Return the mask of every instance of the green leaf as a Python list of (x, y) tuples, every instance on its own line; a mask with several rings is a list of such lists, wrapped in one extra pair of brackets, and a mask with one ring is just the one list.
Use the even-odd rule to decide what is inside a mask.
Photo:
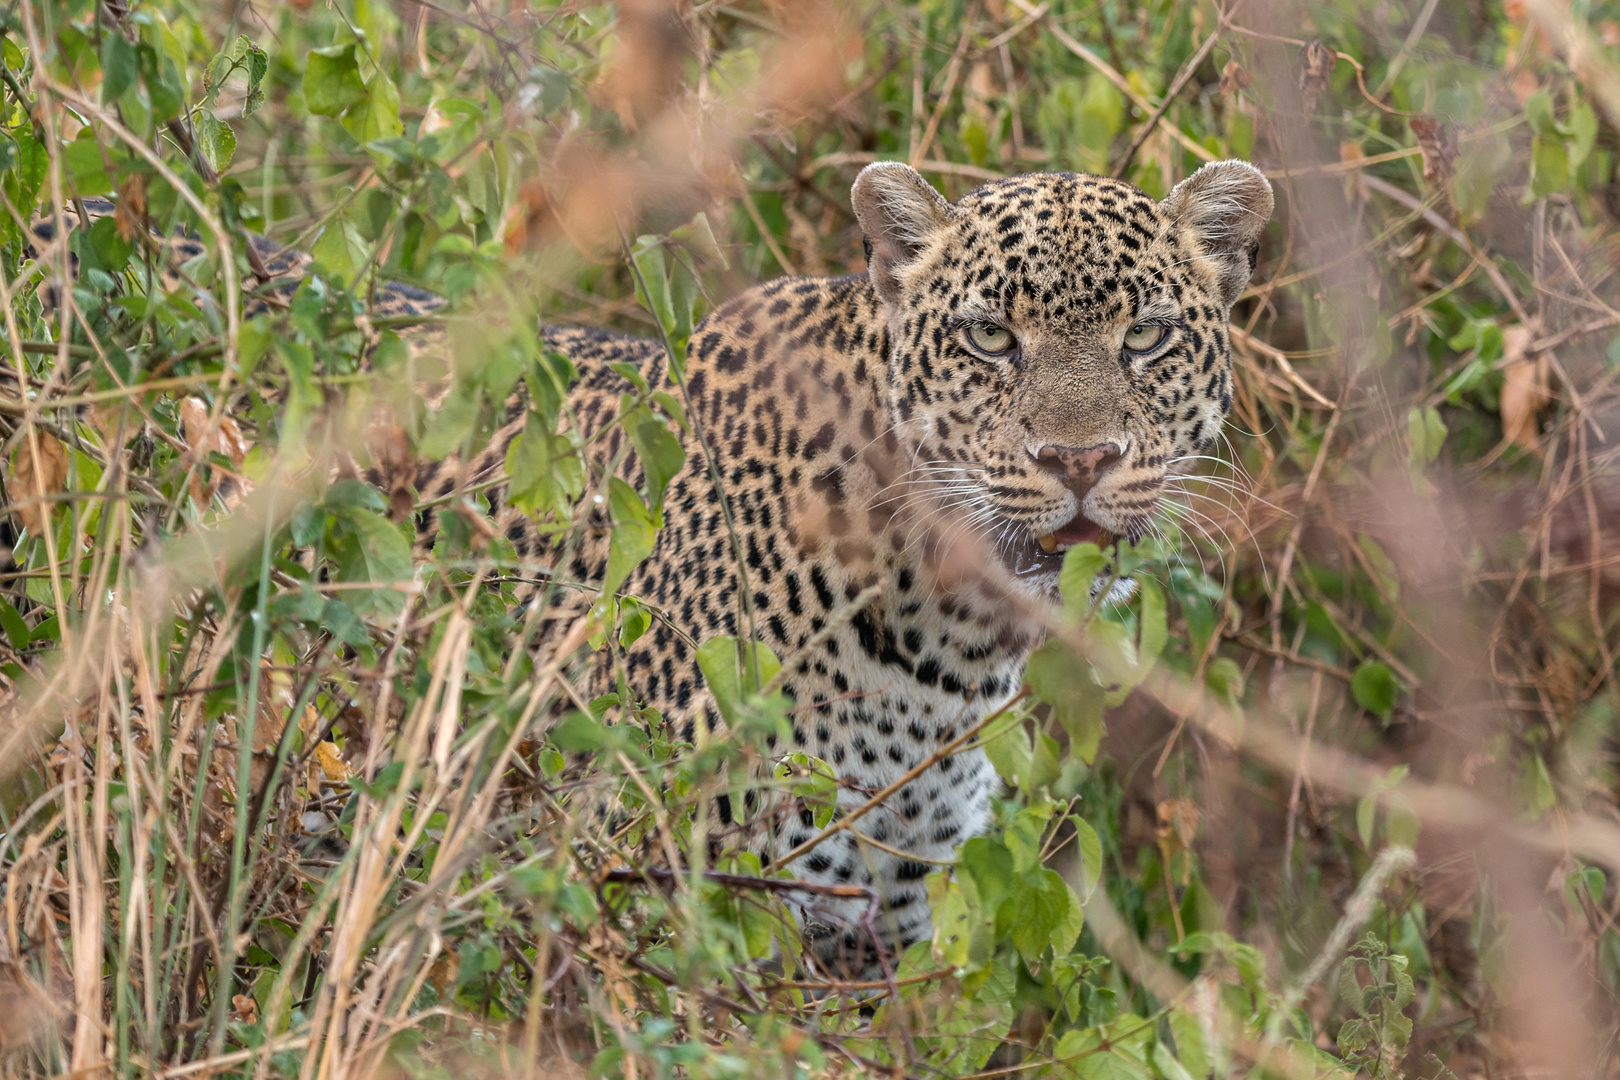
[(24, 620), (13, 605), (5, 597), (0, 597), (0, 625), (15, 650), (21, 651), (28, 648), (32, 640), (32, 633)]
[(1156, 1043), (1152, 1049), (1152, 1061), (1159, 1074), (1167, 1080), (1194, 1080), (1194, 1074), (1184, 1066), (1175, 1057), (1163, 1043)]
[(92, 129), (86, 128), (74, 139), (63, 146), (64, 157), (68, 175), (77, 194), (84, 196), (109, 194), (113, 189), (113, 183), (107, 168), (109, 155), (97, 142)]
[(622, 647), (628, 648), (645, 633), (650, 626), (652, 617), (650, 612), (633, 598), (626, 597), (619, 600), (619, 641)]
[(319, 266), (332, 276), (353, 286), (357, 272), (367, 263), (369, 254), (367, 245), (346, 213), (340, 212), (329, 219), (310, 248), (310, 255)]
[(1570, 185), (1572, 168), (1564, 139), (1557, 135), (1538, 135), (1532, 142), (1532, 179), (1529, 197), (1532, 201), (1565, 190)]
[(609, 495), (610, 512), (614, 525), (610, 542), (609, 557), (602, 584), (603, 596), (613, 595), (638, 565), (653, 552), (657, 527), (654, 517), (634, 489), (618, 477), (610, 478)]
[(232, 161), (237, 144), (236, 136), (230, 125), (220, 120), (209, 111), (203, 110), (197, 118), (196, 125), (198, 147), (203, 157), (216, 174), (225, 172)]
[(135, 45), (138, 70), (147, 89), (153, 121), (161, 123), (173, 118), (178, 114), (185, 99), (185, 87), (174, 61), (165, 53), (161, 53), (149, 43), (142, 41)]
[(1536, 821), (1556, 805), (1556, 794), (1544, 758), (1538, 753), (1530, 753), (1521, 764), (1520, 771), (1512, 786), (1512, 798), (1521, 818), (1528, 822)]
[(1377, 805), (1378, 801), (1376, 794), (1370, 794), (1365, 796), (1358, 802), (1356, 814), (1357, 833), (1364, 847), (1370, 850), (1373, 844)]
[(303, 89), (307, 109), (313, 114), (335, 117), (367, 97), (367, 88), (361, 77), (353, 43), (312, 50), (309, 56), (303, 80)]
[(508, 448), (505, 467), (509, 478), (508, 503), (531, 514), (564, 513), (569, 503), (583, 492), (585, 477), (583, 461), (576, 445), (568, 435), (551, 433), (542, 417), (531, 409), (524, 429)]
[(139, 73), (137, 50), (121, 33), (109, 29), (103, 31), (101, 52), (102, 80), (102, 102), (109, 105), (117, 100), (137, 80)]
[(379, 588), (349, 592), (344, 598), (361, 616), (391, 617), (398, 614), (404, 603), (404, 594), (397, 589), (384, 587), (410, 580), (414, 573), (411, 546), (397, 527), (375, 511), (341, 506), (335, 515), (332, 540), (332, 556), (335, 568), (334, 580), (347, 583), (369, 583)]
[(1571, 108), (1567, 121), (1567, 125), (1571, 139), (1568, 156), (1571, 170), (1578, 169), (1585, 161), (1594, 145), (1598, 130), (1598, 120), (1595, 112), (1591, 106), (1585, 102), (1578, 102)]
[(1082, 1080), (1147, 1080), (1154, 1075), (1148, 1059), (1154, 1025), (1133, 1014), (1123, 1013), (1106, 1025), (1092, 1028), (1071, 1030), (1058, 1041), (1052, 1055)]
[(965, 872), (975, 885), (980, 904), (993, 918), (1008, 895), (1009, 885), (1016, 875), (1014, 856), (1005, 843), (991, 835), (971, 838), (961, 846), (958, 859), (959, 871)]
[(676, 328), (676, 316), (667, 273), (662, 238), (654, 234), (637, 237), (631, 256), (636, 272), (636, 297), (644, 308), (656, 318), (666, 334), (673, 336)]
[(400, 98), (397, 86), (385, 72), (378, 71), (366, 85), (364, 98), (345, 110), (341, 118), (342, 126), (363, 145), (379, 140), (400, 136), (404, 132), (400, 114)]
[(1181, 1009), (1175, 1009), (1170, 1012), (1168, 1020), (1174, 1042), (1177, 1060), (1195, 1077), (1208, 1077), (1215, 1066), (1207, 1049), (1203, 1025), (1197, 1017)]
[(1004, 829), (1004, 844), (1014, 858), (1013, 870), (1020, 873), (1032, 869), (1038, 865), (1042, 842), (1051, 813), (1051, 804), (1042, 804), (1019, 811)]
[(1565, 877), (1564, 894), (1569, 905), (1573, 910), (1580, 911), (1584, 910), (1581, 898), (1583, 894), (1592, 905), (1600, 905), (1606, 886), (1606, 876), (1600, 868), (1593, 866), (1582, 866)]
[(1168, 630), (1165, 598), (1157, 582), (1145, 575), (1136, 579), (1140, 596), (1140, 629), (1137, 656), (1138, 664), (1145, 669), (1149, 669), (1162, 653), (1168, 638)]
[(1032, 654), (1026, 668), (1026, 677), (1036, 698), (1052, 707), (1055, 716), (1069, 734), (1071, 752), (1089, 764), (1094, 761), (1105, 729), (1104, 718), (1105, 691), (1092, 675), (1091, 665), (1062, 640), (1053, 639)]
[(1210, 662), (1205, 673), (1205, 686), (1230, 709), (1236, 712), (1241, 711), (1241, 699), (1244, 689), (1242, 670), (1236, 662), (1228, 657), (1218, 657)]
[(943, 874), (930, 878), (929, 898), (933, 932), (931, 942), (933, 954), (940, 963), (959, 969), (968, 967), (977, 915), (965, 890), (960, 883)]
[(1385, 664), (1379, 661), (1366, 661), (1358, 667), (1352, 678), (1352, 692), (1359, 706), (1383, 720), (1388, 722), (1402, 688), (1392, 670)]
[(1101, 881), (1103, 855), (1100, 837), (1088, 822), (1076, 815), (1070, 818), (1077, 832), (1077, 852), (1080, 857), (1082, 878), (1080, 897), (1082, 903), (1088, 899)]
[(1009, 901), (1016, 916), (1010, 928), (1009, 939), (1029, 963), (1037, 962), (1047, 947), (1051, 946), (1060, 955), (1069, 952), (1082, 926), (1083, 918), (1078, 900), (1057, 872), (1047, 867), (1037, 867), (1014, 877), (1009, 886)]
[(1077, 615), (1083, 615), (1090, 610), (1093, 591), (1098, 577), (1107, 568), (1107, 560), (1096, 544), (1087, 542), (1078, 544), (1066, 551), (1059, 578), (1059, 586), (1066, 610)]
[(643, 418), (629, 427), (629, 434), (644, 467), (649, 504), (655, 509), (662, 505), (664, 493), (669, 482), (680, 470), (685, 462), (686, 454), (680, 443), (670, 432), (666, 424), (650, 417), (643, 412)]
[(780, 662), (769, 646), (756, 642), (748, 642), (740, 648), (737, 639), (728, 635), (712, 637), (700, 645), (696, 653), (697, 662), (721, 716), (728, 724), (737, 725), (744, 719), (744, 706), (747, 698), (756, 696), (775, 676), (780, 669)]

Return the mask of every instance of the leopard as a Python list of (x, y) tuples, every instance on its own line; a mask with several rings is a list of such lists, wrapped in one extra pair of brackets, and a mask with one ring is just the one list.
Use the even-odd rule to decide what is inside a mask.
[[(828, 764), (837, 780), (836, 828), (820, 829), (809, 807), (719, 798), (720, 818), (746, 826), (762, 865), (813, 887), (790, 900), (816, 965), (867, 977), (932, 932), (926, 879), (990, 824), (1001, 781), (973, 732), (1019, 693), (1027, 660), (1049, 630), (1066, 553), (1079, 544), (1132, 544), (1150, 531), (1172, 477), (1214, 444), (1233, 405), (1230, 312), (1252, 278), (1275, 198), (1264, 173), (1244, 161), (1207, 162), (1158, 199), (1119, 179), (1062, 171), (994, 179), (950, 201), (906, 163), (872, 162), (854, 180), (849, 199), (864, 242), (865, 270), (835, 277), (779, 276), (720, 303), (692, 329), (681, 378), (686, 422), (668, 425), (686, 457), (667, 485), (654, 547), (618, 588), (660, 614), (632, 644), (587, 656), (576, 683), (582, 700), (616, 689), (622, 671), (638, 699), (696, 744), (724, 737), (727, 725), (697, 663), (699, 644), (720, 634), (759, 641), (783, 662), (774, 682), (789, 703), (790, 730), (768, 740), (771, 754), (803, 753)], [(580, 372), (561, 413), (588, 447), (591, 486), (581, 504), (587, 527), (562, 535), (508, 500), (504, 462), (526, 423), (521, 400), (478, 453), (417, 464), (413, 484), (422, 504), (441, 503), (469, 485), (485, 493), (490, 527), (556, 586), (552, 644), (606, 576), (612, 537), (602, 492), (610, 474), (640, 485), (645, 474), (613, 420), (636, 377), (661, 386), (673, 374), (665, 342), (595, 328), (545, 326), (542, 339)], [(302, 275), (308, 259), (269, 246), (259, 254), (285, 280)], [(409, 311), (438, 311), (437, 297), (414, 289), (399, 295)], [(429, 512), (416, 513), (420, 549), (426, 552), (440, 526)]]
[[(1068, 172), (1034, 173), (991, 181), (950, 202), (907, 164), (873, 162), (854, 180), (850, 201), (864, 239), (865, 272), (835, 277), (781, 276), (720, 304), (692, 330), (684, 372), (689, 428), (677, 430), (687, 460), (667, 484), (665, 528), (621, 588), (664, 615), (618, 658), (642, 701), (676, 722), (687, 741), (711, 738), (725, 727), (696, 662), (697, 643), (721, 634), (756, 638), (785, 661), (778, 684), (791, 704), (791, 735), (773, 752), (807, 754), (829, 764), (838, 781), (838, 814), (864, 815), (850, 827), (822, 832), (809, 808), (724, 807), (721, 816), (757, 814), (761, 863), (817, 886), (861, 886), (854, 897), (832, 887), (793, 901), (813, 957), (830, 970), (873, 977), (893, 954), (931, 935), (926, 878), (987, 827), (1000, 781), (982, 746), (962, 738), (1019, 692), (1027, 659), (1047, 631), (1066, 553), (1076, 545), (1133, 543), (1149, 532), (1172, 475), (1212, 447), (1233, 404), (1230, 310), (1249, 284), (1275, 200), (1268, 179), (1248, 162), (1209, 162), (1157, 200), (1121, 180)], [(585, 373), (569, 399), (584, 434), (614, 418), (631, 368), (654, 380), (667, 368), (664, 343), (593, 329), (552, 327), (544, 339)], [(493, 518), (522, 554), (572, 582), (601, 582), (609, 556), (608, 530), (562, 549), (519, 510), (492, 506)], [(473, 478), (495, 478), (522, 421), (514, 420), (470, 468)], [(616, 669), (605, 651), (582, 684), (585, 693), (612, 691)], [(602, 463), (621, 454), (619, 431), (596, 451)]]

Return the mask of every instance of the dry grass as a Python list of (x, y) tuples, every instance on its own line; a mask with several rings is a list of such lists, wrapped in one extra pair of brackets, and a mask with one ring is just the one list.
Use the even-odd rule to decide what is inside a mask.
[[(681, 2), (136, 6), (22, 1), (7, 14), (0, 410), (12, 559), (0, 574), (0, 1070), (7, 1075), (1060, 1076), (1303, 1075), (1569, 1077), (1620, 1072), (1620, 779), (1613, 766), (1620, 583), (1620, 303), (1614, 275), (1620, 195), (1620, 7), (1534, 2), (1129, 4), (1018, 0)], [(659, 331), (635, 297), (629, 237), (667, 234), (704, 212), (725, 256), (697, 262), (702, 293), (716, 300), (773, 274), (860, 270), (847, 184), (872, 159), (908, 160), (953, 197), (986, 178), (1049, 167), (1113, 173), (1160, 195), (1201, 161), (1230, 154), (1266, 168), (1280, 201), (1254, 283), (1233, 314), (1239, 389), (1224, 451), (1185, 492), (1143, 567), (1169, 598), (1170, 642), (1158, 666), (1114, 712), (1095, 764), (1031, 698), (1017, 712), (1058, 737), (1050, 776), (1025, 770), (1005, 791), (1001, 825), (1036, 820), (1045, 863), (1090, 894), (1074, 948), (1025, 955), (1002, 935), (969, 961), (924, 944), (872, 985), (830, 980), (801, 963), (783, 894), (710, 818), (712, 797), (763, 757), (750, 741), (692, 748), (621, 702), (616, 723), (558, 740), (553, 724), (579, 701), (569, 675), (596, 626), (542, 603), (516, 607), (528, 569), (479, 524), (475, 489), (420, 573), (391, 561), (412, 464), (486, 439), (503, 399), (502, 364), (537, 372), (536, 318)], [(243, 226), (315, 250), (325, 281), (256, 313)], [(23, 251), (27, 220), (115, 190), (124, 227)], [(388, 277), (426, 283), (456, 300), (444, 318), (368, 320), (369, 289)], [(158, 289), (142, 217), (192, 227), (208, 249)], [(323, 115), (311, 49), (359, 41), (341, 118)], [(359, 462), (401, 477), (380, 495), (330, 483)], [(190, 97), (187, 119), (154, 126), (142, 111), (168, 91)], [(261, 108), (239, 33), (266, 50)], [(588, 487), (559, 496), (550, 517), (565, 527)], [(447, 352), (457, 368), (422, 404)]]

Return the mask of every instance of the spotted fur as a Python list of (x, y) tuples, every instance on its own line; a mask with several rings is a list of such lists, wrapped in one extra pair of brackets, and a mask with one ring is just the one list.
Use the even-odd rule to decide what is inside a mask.
[[(721, 728), (695, 662), (694, 645), (716, 634), (755, 635), (787, 662), (782, 688), (794, 703), (791, 744), (832, 764), (846, 811), (903, 777), (1011, 698), (1041, 633), (1066, 544), (1141, 536), (1156, 512), (1172, 468), (1213, 441), (1232, 404), (1228, 312), (1247, 282), (1273, 197), (1264, 176), (1243, 162), (1217, 162), (1201, 169), (1160, 202), (1119, 181), (1074, 174), (1033, 174), (992, 182), (950, 203), (905, 165), (873, 164), (856, 181), (851, 198), (868, 243), (868, 273), (840, 278), (781, 278), (749, 290), (712, 312), (693, 332), (686, 373), (692, 431), (680, 432), (687, 463), (670, 484), (655, 550), (623, 586), (665, 613), (622, 657), (638, 695), (698, 741)], [(799, 910), (822, 963), (871, 972), (872, 927), (885, 947), (903, 948), (930, 933), (924, 877), (985, 826), (997, 780), (982, 750), (971, 746), (922, 771), (877, 810), (796, 860), (793, 873), (813, 883), (867, 885), (880, 901), (807, 897)], [(658, 343), (596, 331), (549, 328), (545, 337), (583, 372), (567, 411), (587, 434), (612, 422), (628, 384), (609, 364), (628, 363), (660, 381), (665, 361)], [(577, 612), (605, 571), (609, 536), (599, 509), (561, 545), (506, 501), (498, 484), (488, 492), (496, 525), (528, 560), (550, 567), (551, 580), (587, 588), (557, 591), (556, 612)], [(415, 479), (424, 500), (498, 476), (524, 421), (519, 409), (480, 456), (424, 466)], [(808, 810), (754, 803), (723, 808), (752, 825), (762, 857), (775, 861), (817, 833)], [(603, 652), (579, 685), (584, 695), (612, 690), (612, 657)], [(623, 450), (618, 429), (590, 445), (598, 478)], [(875, 584), (878, 596), (855, 611), (853, 600)], [(986, 340), (1014, 342), (1001, 353), (979, 347)], [(1152, 348), (1130, 351), (1158, 331)]]
[[(1036, 174), (995, 181), (949, 204), (909, 167), (888, 163), (867, 168), (851, 194), (869, 246), (868, 273), (840, 278), (782, 278), (751, 289), (715, 310), (693, 332), (687, 374), (694, 432), (683, 436), (688, 464), (671, 483), (656, 550), (623, 587), (668, 613), (623, 656), (636, 691), (696, 740), (719, 726), (695, 663), (692, 645), (715, 634), (755, 634), (789, 663), (783, 689), (794, 702), (792, 745), (833, 765), (845, 810), (860, 806), (1010, 699), (1042, 630), (1063, 554), (1037, 545), (1140, 536), (1152, 519), (1175, 461), (1210, 445), (1232, 404), (1227, 314), (1252, 273), (1258, 238), (1273, 209), (1269, 184), (1251, 165), (1223, 161), (1200, 170), (1160, 202), (1121, 182), (1076, 174)], [(997, 780), (982, 750), (970, 747), (921, 772), (878, 810), (797, 860), (792, 870), (809, 882), (868, 885), (882, 901), (874, 919), (863, 900), (806, 899), (801, 914), (823, 962), (872, 972), (869, 925), (887, 945), (902, 948), (930, 933), (924, 876), (985, 825)], [(609, 422), (627, 385), (606, 365), (626, 361), (657, 379), (664, 359), (656, 343), (591, 331), (553, 329), (546, 338), (587, 373), (572, 401), (583, 426)], [(564, 552), (551, 549), (520, 513), (501, 510), (500, 525), (526, 553), (575, 583), (600, 581), (607, 558), (606, 532)], [(761, 854), (776, 859), (816, 834), (808, 811), (747, 805), (733, 813), (763, 815)], [(972, 345), (971, 327), (1001, 327), (1018, 342), (1012, 353), (991, 357)], [(1141, 324), (1164, 327), (1163, 340), (1141, 355), (1124, 350), (1124, 335)], [(512, 424), (473, 471), (492, 476), (519, 424)], [(612, 689), (605, 656), (586, 692)], [(847, 606), (872, 584), (878, 598), (852, 614)], [(601, 446), (599, 461), (619, 453), (616, 435)], [(705, 445), (723, 484), (712, 483)]]

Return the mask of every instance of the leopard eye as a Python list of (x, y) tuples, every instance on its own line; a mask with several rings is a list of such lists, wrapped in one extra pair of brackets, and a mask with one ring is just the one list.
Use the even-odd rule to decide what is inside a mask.
[(1011, 332), (1002, 327), (983, 324), (974, 324), (967, 327), (967, 337), (970, 344), (980, 352), (991, 355), (999, 355), (1009, 352), (1016, 343)]
[(1124, 336), (1124, 345), (1127, 350), (1139, 353), (1150, 351), (1161, 343), (1169, 332), (1168, 327), (1155, 324), (1138, 324), (1131, 327)]

